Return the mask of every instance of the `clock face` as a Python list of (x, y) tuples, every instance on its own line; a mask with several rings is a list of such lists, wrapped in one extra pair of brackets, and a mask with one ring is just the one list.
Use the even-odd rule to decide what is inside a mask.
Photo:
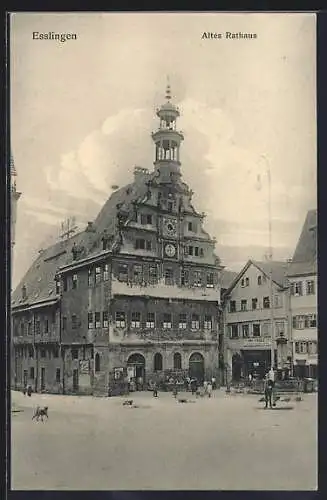
[(169, 243), (170, 244), (166, 244), (165, 248), (165, 252), (168, 257), (174, 257), (176, 253), (176, 249), (174, 245)]
[(164, 221), (164, 225), (166, 233), (172, 236), (177, 234), (177, 221), (174, 219), (165, 219)]

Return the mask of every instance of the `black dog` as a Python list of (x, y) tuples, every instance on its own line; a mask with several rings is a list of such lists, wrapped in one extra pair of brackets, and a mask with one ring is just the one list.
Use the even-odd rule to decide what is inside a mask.
[(38, 422), (40, 417), (42, 422), (43, 422), (43, 417), (46, 417), (48, 420), (48, 408), (47, 406), (43, 407), (36, 406), (38, 407), (36, 408), (33, 416), (32, 419), (33, 421), (34, 417)]

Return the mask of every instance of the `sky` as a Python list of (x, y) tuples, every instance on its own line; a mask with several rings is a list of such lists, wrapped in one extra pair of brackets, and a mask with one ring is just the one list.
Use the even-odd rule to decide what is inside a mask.
[[(181, 147), (182, 175), (194, 192), (193, 201), (197, 210), (206, 212), (205, 229), (217, 239), (217, 252), (226, 267), (238, 271), (249, 258), (264, 259), (268, 244), (268, 169), (271, 175), (272, 241), (275, 259), (289, 259), (293, 254), (307, 210), (316, 208), (316, 19), (314, 14), (127, 13), (17, 13), (11, 15), (11, 144), (17, 175), (17, 187), (22, 194), (18, 204), (15, 244), (13, 286), (21, 279), (41, 248), (57, 241), (62, 221), (73, 214), (81, 229), (97, 215), (115, 185), (122, 186), (132, 181), (135, 164), (153, 170), (154, 150), (151, 133), (158, 125), (155, 109), (163, 103), (168, 74), (174, 102), (180, 107), (181, 115), (178, 125), (186, 137)], [(49, 33), (76, 33), (77, 40), (58, 41), (33, 39), (33, 32)], [(226, 31), (258, 34), (255, 39), (225, 39)], [(203, 39), (203, 32), (223, 33), (222, 39)]]

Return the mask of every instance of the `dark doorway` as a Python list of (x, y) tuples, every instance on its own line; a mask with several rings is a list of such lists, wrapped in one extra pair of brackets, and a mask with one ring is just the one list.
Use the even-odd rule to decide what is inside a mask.
[(196, 378), (201, 384), (204, 380), (204, 359), (201, 353), (194, 353), (190, 356), (189, 361), (189, 374), (190, 378)]
[(270, 368), (271, 364), (271, 354), (270, 350), (242, 350), (243, 366), (243, 373), (244, 377), (248, 377), (250, 373), (254, 378), (263, 379), (265, 375)]
[(162, 359), (162, 355), (160, 353), (156, 353), (154, 357), (154, 371), (162, 371), (163, 361)]
[(241, 355), (237, 353), (233, 355), (232, 360), (232, 380), (236, 382), (240, 381), (242, 374), (243, 360)]
[(79, 374), (77, 369), (74, 369), (73, 372), (73, 390), (74, 392), (78, 392), (79, 386)]
[(143, 380), (143, 385), (145, 381), (145, 373), (146, 375), (145, 368), (145, 359), (142, 354), (136, 353), (131, 355), (128, 359), (127, 364), (129, 366), (133, 366), (135, 371), (135, 378), (138, 379), (142, 378)]
[(43, 366), (41, 369), (41, 391), (45, 390), (45, 369)]
[(100, 357), (99, 353), (96, 353), (95, 358), (95, 372), (99, 372), (100, 370)]
[(182, 367), (182, 361), (181, 354), (179, 353), (175, 353), (174, 356), (174, 369), (177, 370), (181, 369)]

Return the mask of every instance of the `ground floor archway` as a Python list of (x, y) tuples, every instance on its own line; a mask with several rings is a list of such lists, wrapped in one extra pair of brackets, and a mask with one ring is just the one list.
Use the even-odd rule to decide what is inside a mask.
[(200, 382), (202, 383), (204, 381), (205, 369), (204, 356), (200, 353), (196, 352), (191, 355), (189, 359), (189, 377), (191, 378), (195, 378)]
[(143, 355), (139, 353), (135, 353), (130, 355), (127, 361), (127, 365), (128, 375), (129, 379), (134, 379), (137, 387), (140, 389), (142, 389), (145, 383), (146, 376), (146, 372), (145, 367), (146, 366), (145, 359)]

